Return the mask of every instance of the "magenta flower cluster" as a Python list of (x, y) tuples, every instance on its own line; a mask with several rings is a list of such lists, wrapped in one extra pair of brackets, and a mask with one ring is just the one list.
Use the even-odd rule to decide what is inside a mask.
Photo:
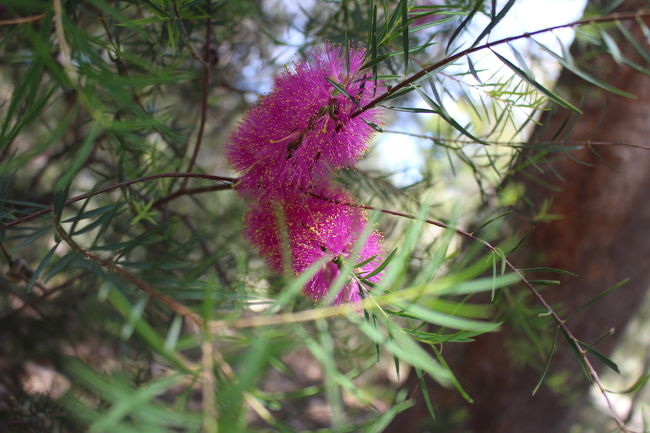
[(376, 110), (368, 110), (355, 117), (352, 113), (372, 99), (375, 93), (375, 84), (370, 74), (360, 69), (366, 52), (362, 49), (342, 50), (339, 46), (328, 45), (322, 50), (314, 50), (307, 60), (286, 69), (276, 80), (273, 90), (252, 108), (230, 138), (227, 154), (228, 161), (242, 174), (235, 188), (251, 205), (245, 217), (246, 236), (274, 270), (279, 271), (288, 265), (296, 275), (309, 268), (312, 264), (325, 257), (325, 263), (303, 289), (306, 295), (317, 300), (327, 296), (330, 285), (339, 275), (342, 264), (347, 258), (363, 265), (353, 271), (359, 276), (349, 280), (335, 298), (334, 304), (360, 301), (361, 279), (374, 283), (380, 281), (381, 273), (372, 275), (383, 260), (382, 237), (376, 230), (366, 238), (358, 256), (351, 257), (356, 244), (368, 224), (365, 213), (360, 209), (343, 204), (352, 199), (331, 181), (332, 171), (354, 166), (366, 150), (374, 131), (368, 123), (380, 123)]

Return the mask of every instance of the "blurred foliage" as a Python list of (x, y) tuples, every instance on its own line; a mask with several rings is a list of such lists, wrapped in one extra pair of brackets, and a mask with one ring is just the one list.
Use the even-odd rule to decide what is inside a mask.
[[(505, 68), (495, 75), (470, 55), (454, 55), (481, 45), (515, 2), (462, 1), (430, 2), (349, 0), (300, 4), (269, 1), (162, 0), (5, 0), (0, 7), (0, 208), (3, 276), (0, 280), (0, 422), (6, 431), (168, 432), (173, 431), (380, 431), (411, 402), (399, 386), (411, 369), (465, 393), (442, 356), (444, 344), (472, 342), (481, 333), (496, 331), (503, 320), (516, 324), (524, 337), (507, 350), (543, 370), (553, 337), (543, 307), (531, 305), (516, 273), (506, 267), (505, 255), (517, 247), (519, 239), (496, 241), (496, 246), (459, 242), (454, 226), (474, 222), (482, 239), (497, 238), (506, 209), (520, 201), (520, 191), (498, 191), (499, 179), (511, 172), (536, 166), (548, 156), (572, 148), (554, 143), (521, 143), (522, 134), (549, 100), (570, 109), (580, 109), (535, 79), (531, 65), (517, 52), (492, 52)], [(371, 219), (384, 229), (391, 257), (383, 282), (358, 306), (334, 308), (304, 300), (299, 291), (309, 275), (288, 278), (271, 274), (241, 237), (242, 205), (225, 182), (208, 176), (230, 174), (222, 155), (228, 132), (283, 66), (324, 41), (361, 44), (368, 48), (366, 67), (390, 89), (443, 58), (449, 60), (383, 101), (388, 121), (422, 115), (427, 144), (421, 180), (406, 187), (395, 184), (390, 172), (378, 167), (340, 172), (339, 179), (365, 203), (414, 213), (414, 221), (370, 211)], [(446, 199), (458, 176), (475, 180), (466, 201), (457, 206), (462, 191)], [(582, 34), (595, 47), (617, 54), (603, 29)], [(606, 87), (577, 69), (565, 51), (555, 59), (597, 86)], [(433, 228), (423, 221), (435, 214), (451, 228)], [(458, 422), (462, 415), (444, 414), (438, 422)], [(466, 216), (480, 202), (491, 206)], [(173, 177), (190, 171), (204, 178)]]

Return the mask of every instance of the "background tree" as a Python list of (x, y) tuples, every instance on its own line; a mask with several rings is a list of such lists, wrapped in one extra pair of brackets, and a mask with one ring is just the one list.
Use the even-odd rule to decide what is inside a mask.
[[(544, 297), (568, 316), (571, 329), (587, 343), (596, 344), (599, 352), (609, 355), (647, 293), (650, 284), (646, 270), (639, 266), (635, 258), (648, 256), (646, 229), (649, 222), (646, 203), (648, 154), (635, 145), (646, 146), (649, 125), (647, 116), (650, 86), (647, 75), (629, 66), (644, 64), (646, 53), (638, 50), (628, 36), (641, 37), (640, 28), (621, 23), (622, 32), (610, 43), (616, 43), (627, 61), (613, 61), (612, 56), (597, 52), (585, 39), (595, 35), (580, 33), (571, 49), (577, 65), (565, 67), (556, 84), (557, 90), (571, 101), (580, 101), (584, 114), (578, 115), (555, 109), (546, 113), (530, 138), (530, 144), (557, 142), (568, 150), (551, 154), (534, 164), (539, 168), (509, 176), (501, 187), (525, 190), (525, 201), (521, 202), (521, 218), (510, 225), (528, 239), (517, 253), (517, 262), (544, 264), (552, 268), (568, 270), (577, 275), (539, 274), (540, 278), (557, 279), (559, 285), (544, 290)], [(553, 347), (549, 374), (561, 379), (561, 386), (544, 385), (532, 396), (541, 377), (540, 362), (524, 361), (512, 351), (529, 351), (533, 343), (515, 316), (502, 333), (480, 336), (476, 343), (452, 348), (459, 352), (447, 355), (475, 401), (467, 407), (467, 425), (473, 432), (569, 432), (587, 402), (588, 387), (570, 346), (560, 339)], [(418, 410), (425, 423), (430, 417), (422, 400), (417, 409), (406, 410), (388, 431), (421, 431), (412, 411)], [(592, 71), (596, 79), (636, 96), (631, 99), (591, 85), (575, 74), (575, 68)], [(611, 11), (609, 2), (590, 1), (585, 16)], [(551, 326), (544, 331), (536, 330), (535, 338), (545, 342), (547, 351), (556, 328)], [(623, 2), (615, 11), (636, 11), (648, 5), (645, 1)], [(540, 154), (533, 146), (520, 157), (520, 163), (527, 165)], [(440, 399), (457, 411), (463, 404), (462, 399), (451, 396)], [(573, 315), (593, 299), (600, 299), (587, 309)], [(592, 143), (586, 146), (569, 147), (581, 143)], [(535, 301), (530, 301), (533, 314)]]
[[(1, 422), (11, 431), (293, 431), (380, 431), (412, 401), (396, 386), (409, 368), (463, 394), (476, 369), (455, 377), (446, 360), (449, 348), (495, 330), (503, 318), (517, 318), (534, 339), (519, 346), (547, 350), (552, 338), (539, 323), (568, 327), (542, 297), (532, 312), (520, 293), (538, 293), (547, 281), (536, 280), (503, 256), (517, 241), (487, 242), (498, 218), (488, 209), (482, 229), (470, 233), (460, 228), (479, 203), (505, 205), (509, 202), (496, 186), (507, 172), (532, 173), (519, 165), (521, 147), (507, 140), (518, 137), (548, 100), (574, 111), (578, 101), (546, 89), (532, 75), (533, 62), (507, 51), (507, 43), (534, 37), (530, 34), (488, 43), (488, 38), (515, 2), (329, 2), (307, 10), (277, 2), (163, 1), (6, 1), (1, 11), (3, 119), (0, 126), (3, 267), (0, 363)], [(387, 248), (382, 281), (374, 288), (354, 269), (363, 266), (354, 260), (338, 260), (342, 274), (368, 287), (362, 304), (331, 308), (327, 302), (315, 303), (299, 295), (308, 275), (278, 275), (268, 269), (241, 237), (243, 202), (229, 190), (235, 181), (224, 159), (225, 142), (244, 110), (273, 85), (270, 78), (297, 55), (308, 57), (326, 41), (367, 47), (364, 71), (386, 87), (354, 115), (382, 105), (389, 120), (428, 116), (434, 135), (422, 181), (403, 187), (378, 168), (335, 172), (336, 180), (359, 199), (344, 206), (367, 209), (370, 222), (384, 228)], [(630, 44), (643, 51), (644, 11), (581, 22), (592, 45), (624, 63), (634, 59), (610, 44), (608, 23), (632, 23)], [(459, 177), (474, 179), (471, 198), (456, 206), (438, 198)], [(482, 69), (478, 53), (501, 62), (510, 75), (498, 75)], [(569, 150), (556, 138), (537, 147), (533, 160), (544, 154)], [(427, 382), (416, 378), (427, 409), (444, 405), (443, 399), (429, 398)], [(346, 89), (334, 81), (329, 91), (338, 96)], [(574, 365), (591, 361), (579, 353)], [(570, 345), (579, 344), (574, 334), (567, 334)], [(471, 114), (460, 114), (457, 106), (465, 106)]]

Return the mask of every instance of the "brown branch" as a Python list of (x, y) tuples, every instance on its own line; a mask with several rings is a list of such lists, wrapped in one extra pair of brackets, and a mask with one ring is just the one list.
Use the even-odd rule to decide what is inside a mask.
[(605, 16), (576, 21), (514, 36), (491, 42), (464, 50), (443, 59), (425, 68), (394, 86), (368, 103), (352, 114), (352, 117), (356, 117), (369, 109), (374, 107), (400, 90), (416, 82), (430, 73), (451, 64), (459, 59), (475, 52), (521, 39), (530, 38), (539, 34), (550, 32), (560, 29), (592, 24), (636, 19), (642, 17), (646, 17), (650, 16), (650, 10), (641, 10), (634, 12), (613, 14)]
[(10, 268), (13, 268), (14, 261), (13, 259), (4, 245), (0, 240), (0, 249), (2, 252), (2, 253), (7, 261)]
[[(37, 297), (30, 299), (26, 299), (19, 293), (12, 288), (4, 279), (0, 278), (0, 286), (10, 291), (22, 301), (21, 305), (0, 315), (0, 321), (12, 316), (26, 308), (30, 307), (39, 314), (42, 318), (47, 320), (46, 316), (35, 304), (68, 286), (78, 279), (89, 273), (89, 271), (85, 271), (52, 288), (48, 289), (45, 285), (38, 281), (32, 283), (42, 292)], [(0, 242), (0, 248), (9, 265), (9, 269), (7, 276), (26, 283), (29, 283), (35, 272), (28, 267), (25, 261), (19, 258), (15, 260), (10, 254), (2, 242)]]
[[(600, 379), (598, 374), (588, 357), (586, 352), (582, 347), (579, 340), (572, 332), (551, 306), (547, 302), (541, 294), (535, 287), (507, 257), (503, 256), (503, 260), (508, 268), (517, 275), (528, 289), (566, 335), (569, 342), (576, 349), (587, 369), (590, 381), (596, 384), (608, 404), (612, 417), (620, 429), (624, 432), (631, 433), (615, 410)], [(429, 219), (423, 219), (426, 223), (432, 225), (448, 230), (452, 230), (456, 233), (466, 238), (483, 245), (493, 253), (501, 255), (496, 247), (487, 241), (479, 237), (472, 233), (450, 225), (440, 221)], [(413, 220), (418, 220), (419, 218), (413, 215), (391, 210), (383, 209), (372, 206), (359, 204), (350, 202), (341, 201), (310, 193), (309, 195), (321, 200), (366, 210), (376, 211), (387, 214)]]
[[(237, 180), (236, 178), (192, 173), (163, 173), (161, 174), (147, 176), (125, 181), (115, 184), (68, 199), (65, 203), (67, 205), (104, 193), (125, 187), (133, 184), (161, 178), (195, 178), (211, 180), (232, 184)], [(16, 219), (7, 223), (1, 223), (0, 230), (2, 230), (26, 222), (38, 217), (52, 212), (53, 208), (53, 206), (37, 211), (25, 216)]]
[(232, 184), (224, 184), (220, 185), (216, 185), (186, 189), (181, 189), (171, 194), (156, 201), (151, 207), (159, 207), (167, 203), (180, 197), (208, 192), (232, 189)]
[[(20, 292), (12, 287), (4, 278), (0, 278), (0, 287), (14, 296), (20, 300), (21, 304), (20, 306), (1, 315), (0, 316), (0, 321), (7, 317), (8, 317), (28, 306), (30, 301)], [(35, 306), (32, 306), (32, 308), (41, 318), (46, 319), (45, 313)]]
[(34, 22), (39, 20), (45, 17), (45, 14), (39, 14), (33, 16), (27, 17), (23, 17), (7, 19), (0, 20), (0, 26), (20, 24)]
[(190, 320), (199, 326), (202, 326), (203, 319), (191, 310), (170, 297), (158, 291), (142, 280), (119, 266), (107, 260), (93, 254), (79, 246), (67, 233), (54, 217), (53, 213), (53, 223), (57, 233), (65, 243), (82, 256), (99, 264), (133, 284), (139, 289), (165, 305), (178, 314)]
[[(84, 271), (78, 275), (69, 279), (62, 283), (49, 289), (43, 288), (44, 290), (42, 294), (35, 298), (27, 300), (23, 300), (23, 304), (18, 307), (8, 311), (0, 315), (0, 322), (18, 313), (24, 309), (30, 307), (36, 310), (36, 304), (45, 299), (69, 286), (77, 280), (85, 276), (91, 272), (89, 271)], [(40, 313), (43, 317), (43, 313), (39, 311), (39, 315)]]

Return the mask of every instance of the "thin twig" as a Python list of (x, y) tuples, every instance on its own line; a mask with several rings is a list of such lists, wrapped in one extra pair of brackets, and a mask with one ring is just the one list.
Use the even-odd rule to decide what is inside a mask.
[(619, 142), (600, 141), (594, 140), (573, 141), (569, 140), (547, 141), (538, 141), (534, 140), (526, 141), (491, 141), (486, 139), (483, 143), (468, 139), (460, 138), (451, 138), (412, 133), (404, 131), (389, 130), (385, 129), (382, 132), (402, 135), (429, 140), (436, 142), (445, 142), (465, 144), (484, 144), (500, 146), (513, 146), (530, 147), (530, 145), (552, 145), (556, 146), (605, 147), (627, 147), (645, 150), (650, 150), (650, 146), (646, 146), (638, 144)]
[[(21, 304), (20, 306), (8, 311), (0, 316), (0, 321), (27, 307), (30, 301), (26, 297), (25, 295), (12, 287), (7, 281), (0, 277), (0, 288), (4, 289), (20, 300)], [(32, 308), (42, 319), (47, 319), (45, 313), (35, 306), (32, 306)]]
[(2, 252), (2, 253), (7, 261), (10, 269), (11, 267), (12, 269), (14, 263), (13, 259), (4, 245), (0, 240), (0, 249)]
[[(65, 203), (67, 205), (101, 194), (125, 187), (133, 184), (161, 178), (196, 178), (223, 182), (228, 184), (232, 184), (238, 179), (234, 178), (194, 173), (163, 173), (161, 174), (151, 175), (125, 181), (115, 184), (68, 199)], [(7, 223), (0, 224), (0, 230), (8, 228), (31, 220), (38, 217), (52, 212), (53, 207), (51, 206), (16, 219)]]
[(416, 82), (430, 73), (451, 64), (459, 59), (475, 52), (511, 42), (519, 39), (530, 38), (539, 34), (550, 32), (560, 29), (592, 24), (635, 19), (650, 16), (650, 11), (646, 10), (642, 10), (634, 12), (614, 14), (605, 16), (576, 21), (570, 23), (559, 25), (498, 40), (464, 50), (443, 59), (425, 68), (390, 88), (384, 93), (380, 95), (353, 113), (351, 117), (355, 117), (374, 107), (400, 90)]
[[(115, 64), (119, 74), (125, 77), (129, 77), (128, 69), (127, 66), (122, 59), (120, 53), (120, 48), (113, 36), (107, 21), (101, 12), (99, 15), (107, 37), (110, 44), (114, 46), (114, 56), (109, 53), (109, 57)], [(136, 90), (133, 86), (129, 86), (133, 99), (142, 112), (148, 114), (146, 109), (141, 99)], [(168, 144), (177, 158), (182, 158), (182, 153), (177, 148), (168, 141)], [(165, 137), (165, 132), (156, 124), (152, 127), (163, 137)]]
[(157, 208), (171, 201), (183, 196), (198, 194), (206, 192), (210, 192), (223, 190), (232, 189), (232, 184), (224, 184), (220, 185), (214, 185), (210, 186), (193, 188), (189, 189), (181, 189), (171, 194), (156, 201), (151, 207)]
[[(0, 322), (4, 320), (13, 315), (18, 313), (27, 307), (36, 308), (35, 304), (36, 304), (69, 286), (77, 280), (85, 276), (91, 272), (89, 271), (84, 271), (78, 275), (69, 279), (62, 283), (49, 289), (45, 288), (42, 294), (35, 298), (24, 301), (23, 300), (23, 304), (18, 307), (8, 311), (0, 315)], [(40, 316), (43, 316), (42, 312)]]
[(217, 433), (219, 429), (217, 422), (218, 417), (217, 406), (214, 399), (214, 395), (216, 391), (217, 383), (214, 376), (214, 350), (208, 334), (205, 341), (201, 345), (201, 363), (203, 366), (203, 384), (202, 389), (203, 399), (203, 427), (206, 432)]
[(39, 20), (45, 17), (45, 14), (39, 14), (34, 16), (6, 19), (0, 20), (0, 26), (20, 24), (34, 22)]
[(56, 38), (59, 45), (60, 53), (58, 59), (67, 75), (75, 85), (77, 75), (72, 62), (71, 49), (65, 37), (63, 22), (63, 10), (61, 0), (53, 0), (53, 1), (55, 32)]
[[(194, 167), (200, 150), (204, 135), (207, 116), (208, 96), (211, 79), (211, 52), (210, 45), (212, 29), (211, 8), (211, 0), (207, 1), (207, 12), (208, 16), (205, 21), (205, 31), (204, 50), (203, 57), (200, 61), (204, 70), (203, 75), (199, 127), (192, 155), (186, 171), (191, 172)], [(176, 16), (185, 32), (188, 41), (187, 42), (194, 57), (196, 58), (196, 54), (191, 49), (191, 43), (188, 32), (180, 18), (176, 0), (173, 3)], [(188, 179), (186, 178), (181, 183), (180, 189), (185, 189), (187, 185)]]
[(174, 9), (174, 13), (185, 36), (188, 48), (192, 57), (199, 62), (202, 63), (205, 61), (196, 53), (191, 44), (191, 40), (190, 35), (181, 17), (178, 9), (177, 0), (172, 0), (172, 4)]
[(360, 306), (365, 307), (372, 307), (373, 305), (369, 299), (363, 301), (359, 304), (343, 304), (336, 306), (323, 307), (295, 312), (272, 314), (274, 315), (260, 316), (258, 315), (231, 320), (222, 320), (210, 322), (209, 329), (213, 332), (229, 328), (250, 328), (263, 326), (280, 325), (313, 321), (317, 319), (333, 317), (352, 313), (357, 311)]
[(218, 433), (218, 409), (215, 401), (216, 383), (214, 372), (214, 351), (213, 344), (210, 340), (210, 336), (208, 334), (205, 341), (201, 344), (202, 360), (202, 395), (203, 417), (203, 427), (204, 431), (210, 433)]
[(53, 224), (58, 234), (64, 242), (74, 250), (84, 257), (93, 261), (105, 267), (134, 285), (139, 289), (156, 299), (168, 307), (177, 314), (189, 319), (197, 325), (202, 325), (202, 318), (191, 310), (170, 297), (160, 292), (149, 285), (139, 278), (125, 270), (121, 267), (107, 260), (93, 254), (79, 246), (67, 233), (55, 218), (53, 212)]

